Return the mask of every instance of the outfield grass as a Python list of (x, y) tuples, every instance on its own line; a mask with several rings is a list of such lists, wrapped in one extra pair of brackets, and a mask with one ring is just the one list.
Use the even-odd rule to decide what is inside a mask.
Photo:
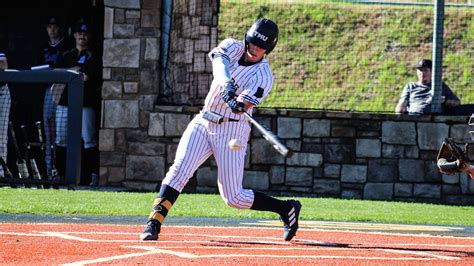
[[(410, 6), (368, 5), (344, 3), (329, 3), (323, 0), (314, 1), (296, 0), (292, 1), (232, 0), (223, 0), (220, 7), (218, 40), (228, 37), (242, 39), (247, 29), (258, 17), (263, 16), (275, 20), (280, 28), (280, 38), (275, 49), (269, 57), (276, 81), (272, 92), (260, 106), (264, 107), (303, 108), (331, 110), (393, 112), (404, 85), (408, 82), (416, 80), (416, 73), (413, 67), (420, 58), (432, 58), (433, 6)], [(474, 62), (474, 8), (456, 8), (446, 7), (445, 12), (443, 78), (464, 103), (474, 103), (474, 93), (472, 85)]]
[[(0, 188), (0, 213), (17, 214), (91, 215), (112, 216), (147, 216), (157, 193), (102, 192), (94, 191), (46, 190)], [(474, 206), (454, 206), (413, 203), (332, 199), (326, 198), (298, 198), (303, 204), (301, 218), (307, 220), (318, 220), (372, 222), (393, 223), (474, 226)], [(201, 194), (182, 194), (171, 211), (171, 215), (176, 216), (218, 217), (237, 218), (278, 218), (275, 214), (267, 212), (261, 212), (246, 210), (238, 210), (225, 206), (219, 195)]]

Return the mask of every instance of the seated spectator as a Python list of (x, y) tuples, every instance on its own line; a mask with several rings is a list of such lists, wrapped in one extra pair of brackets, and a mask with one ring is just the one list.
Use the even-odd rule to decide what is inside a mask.
[[(418, 62), (415, 68), (417, 72), (418, 80), (417, 82), (411, 82), (406, 85), (403, 90), (399, 101), (394, 112), (401, 113), (407, 113), (415, 115), (426, 114), (431, 114), (432, 96), (432, 84), (431, 80), (432, 76), (432, 61), (427, 59), (423, 59)], [(446, 109), (455, 107), (460, 105), (461, 103), (459, 99), (443, 81), (442, 86), (442, 113), (446, 113)]]

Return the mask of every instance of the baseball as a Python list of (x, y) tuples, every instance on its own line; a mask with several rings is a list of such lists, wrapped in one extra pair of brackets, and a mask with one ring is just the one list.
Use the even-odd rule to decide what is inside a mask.
[(241, 144), (240, 140), (236, 139), (231, 139), (228, 144), (230, 149), (233, 150), (240, 150), (241, 146)]

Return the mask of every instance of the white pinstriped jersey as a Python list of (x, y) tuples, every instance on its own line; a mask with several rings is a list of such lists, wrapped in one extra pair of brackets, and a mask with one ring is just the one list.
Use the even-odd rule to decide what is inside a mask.
[[(264, 57), (260, 62), (251, 65), (247, 65), (241, 60), (242, 56), (245, 51), (245, 44), (241, 41), (233, 39), (226, 39), (209, 53), (210, 58), (221, 56), (229, 60), (229, 68), (232, 80), (233, 80), (237, 90), (236, 93), (238, 101), (246, 101), (251, 103), (257, 105), (268, 95), (271, 90), (274, 80), (268, 61)], [(226, 117), (241, 120), (245, 120), (243, 114), (234, 114), (223, 100), (220, 94), (222, 90), (222, 86), (214, 79), (209, 92), (205, 100), (203, 111), (211, 110)], [(252, 114), (252, 109), (248, 109), (248, 113)]]
[[(209, 92), (205, 100), (203, 111), (212, 111), (226, 117), (238, 120), (225, 122), (218, 124), (203, 119), (202, 113), (198, 115), (191, 121), (180, 140), (174, 162), (163, 180), (162, 185), (167, 185), (181, 192), (200, 165), (213, 155), (218, 166), (217, 175), (218, 188), (222, 198), (226, 204), (235, 208), (248, 209), (252, 206), (255, 196), (253, 190), (243, 188), (243, 177), (246, 151), (251, 128), (249, 123), (244, 115), (233, 113), (223, 100), (221, 94), (223, 87), (214, 79)], [(257, 105), (267, 96), (271, 89), (274, 79), (267, 60), (263, 58), (260, 62), (249, 65), (240, 61), (245, 50), (244, 43), (233, 39), (226, 39), (208, 54), (211, 59), (220, 56), (226, 58), (229, 62), (230, 73), (236, 87), (239, 101), (245, 101)], [(241, 150), (230, 150), (228, 144), (231, 139), (238, 139), (241, 143)], [(246, 112), (251, 114), (251, 109)]]

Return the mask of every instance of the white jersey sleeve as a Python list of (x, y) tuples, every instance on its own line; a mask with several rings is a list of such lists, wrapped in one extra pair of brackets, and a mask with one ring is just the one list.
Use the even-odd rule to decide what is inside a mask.
[(263, 59), (259, 64), (259, 66), (249, 81), (245, 83), (242, 92), (238, 95), (238, 100), (243, 100), (250, 103), (254, 105), (260, 104), (263, 99), (268, 95), (272, 88), (274, 80), (274, 78), (270, 68), (267, 60)]

